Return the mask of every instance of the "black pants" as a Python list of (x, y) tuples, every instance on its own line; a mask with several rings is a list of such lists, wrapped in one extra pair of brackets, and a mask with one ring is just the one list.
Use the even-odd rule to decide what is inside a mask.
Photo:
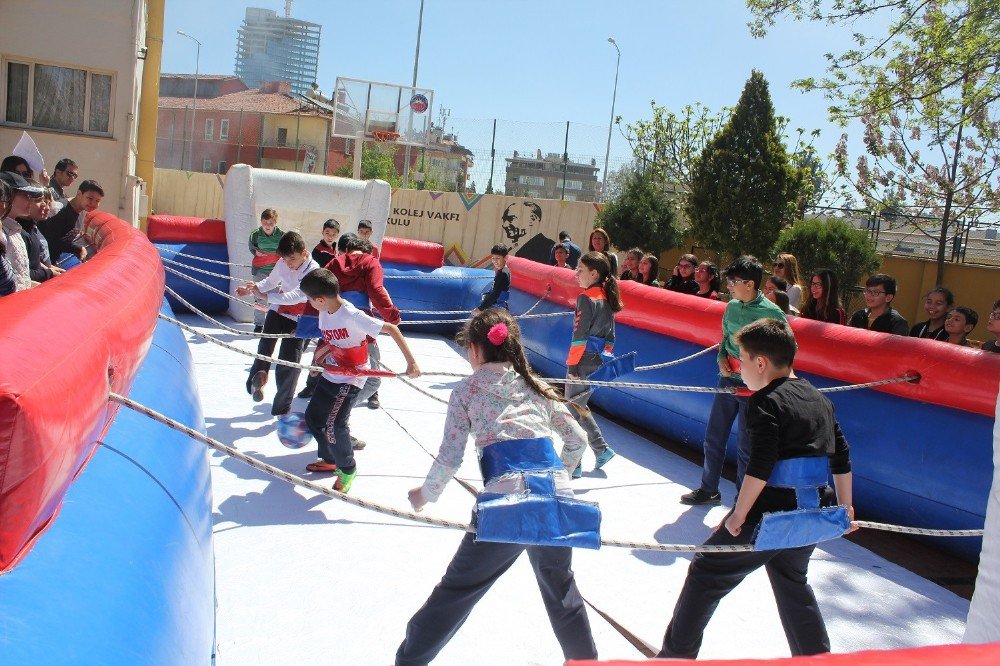
[[(793, 657), (830, 652), (829, 638), (814, 594), (807, 582), (808, 563), (815, 545), (800, 548), (759, 552), (699, 553), (695, 555), (665, 634), (662, 648), (657, 657), (696, 658), (700, 649), (704, 631), (720, 601), (752, 572), (762, 566), (766, 569), (776, 600), (780, 619)], [(733, 537), (723, 526), (707, 540), (706, 544), (722, 544), (748, 543), (754, 529), (751, 524), (743, 528), (739, 537)]]
[[(276, 371), (277, 388), (271, 411), (272, 415), (280, 415), (288, 413), (291, 407), (295, 389), (301, 370), (278, 364)], [(296, 321), (283, 316), (270, 309), (266, 314), (263, 333), (281, 334), (294, 333), (296, 326)], [(303, 340), (296, 338), (285, 338), (280, 340), (279, 359), (297, 363), (301, 361)], [(266, 356), (272, 356), (277, 340), (273, 338), (260, 338), (257, 353)], [(249, 372), (248, 386), (254, 375), (259, 371), (269, 372), (271, 363), (255, 358)]]
[[(526, 546), (517, 544), (475, 542), (474, 535), (466, 533), (444, 576), (423, 606), (409, 621), (404, 639), (396, 654), (396, 666), (429, 664), (464, 623), (477, 602), (515, 561), (523, 551), (527, 551), (552, 626), (566, 659), (595, 659), (597, 654), (583, 600), (577, 588), (571, 568), (572, 549), (563, 547)], [(498, 644), (498, 636), (484, 642)]]
[(336, 464), (338, 468), (346, 473), (354, 472), (356, 465), (350, 438), (349, 421), (353, 400), (361, 388), (348, 384), (334, 383), (321, 376), (305, 412), (305, 419), (308, 427), (318, 444), (318, 457), (327, 462)]

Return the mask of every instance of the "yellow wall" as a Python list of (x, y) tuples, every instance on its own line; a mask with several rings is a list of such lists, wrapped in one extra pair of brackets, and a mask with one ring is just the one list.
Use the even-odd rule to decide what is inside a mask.
[[(285, 147), (294, 150), (297, 144), (300, 149), (311, 145), (316, 150), (316, 164), (313, 172), (322, 174), (324, 154), (327, 144), (326, 137), (330, 130), (330, 121), (316, 116), (288, 114), (265, 114), (263, 137), (266, 146), (277, 146), (278, 128), (285, 128), (287, 132)], [(303, 160), (299, 159), (297, 165), (294, 159), (285, 160), (269, 159), (265, 157), (260, 165), (264, 168), (303, 172)], [(295, 142), (298, 135), (298, 144)]]
[(156, 168), (155, 175), (157, 186), (153, 192), (152, 213), (167, 214), (221, 219), (223, 215), (223, 188), (225, 176), (216, 174)]

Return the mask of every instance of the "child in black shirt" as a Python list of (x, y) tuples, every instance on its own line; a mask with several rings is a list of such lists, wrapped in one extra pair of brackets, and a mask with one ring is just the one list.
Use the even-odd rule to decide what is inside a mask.
[[(750, 543), (763, 514), (797, 509), (796, 489), (767, 485), (777, 462), (792, 459), (826, 457), (834, 477), (837, 497), (853, 521), (851, 470), (848, 445), (835, 419), (833, 405), (808, 382), (795, 376), (791, 368), (796, 348), (793, 333), (784, 321), (765, 319), (748, 324), (737, 333), (744, 383), (755, 392), (747, 402), (747, 429), (750, 440), (750, 459), (735, 507), (705, 544), (717, 545)], [(813, 592), (806, 580), (809, 559), (816, 545), (795, 548), (741, 552), (708, 552), (695, 555), (666, 633), (659, 657), (697, 658), (704, 631), (721, 599), (753, 571), (764, 565), (767, 570), (791, 652), (795, 656), (830, 652), (829, 639)], [(821, 503), (830, 504), (830, 487), (819, 488)]]

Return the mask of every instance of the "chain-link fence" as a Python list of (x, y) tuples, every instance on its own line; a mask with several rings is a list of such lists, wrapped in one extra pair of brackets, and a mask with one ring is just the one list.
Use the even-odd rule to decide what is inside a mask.
[[(474, 119), (452, 118), (442, 112), (427, 147), (409, 150), (409, 170), (404, 146), (389, 149), (399, 180), (408, 179), (410, 188), (425, 186), (429, 189), (501, 194), (573, 201), (600, 201), (605, 179), (605, 159), (608, 142), (608, 128), (572, 122), (522, 122), (497, 119)], [(223, 174), (235, 162), (259, 167), (325, 174), (348, 173), (355, 153), (354, 140), (330, 136), (330, 116), (312, 112), (275, 114), (244, 109), (222, 110), (212, 108), (210, 99), (204, 108), (160, 108), (158, 121), (156, 167)], [(606, 165), (612, 173), (633, 161), (630, 153), (616, 135)]]
[[(840, 218), (846, 221), (856, 228), (866, 230), (879, 253), (918, 257), (932, 259), (937, 257), (941, 230), (941, 221), (937, 218), (907, 214), (894, 211), (875, 211), (863, 209), (812, 207), (805, 210), (808, 216)], [(957, 263), (970, 263), (1000, 266), (1000, 223), (972, 220), (963, 217), (951, 221), (946, 236), (946, 261)]]

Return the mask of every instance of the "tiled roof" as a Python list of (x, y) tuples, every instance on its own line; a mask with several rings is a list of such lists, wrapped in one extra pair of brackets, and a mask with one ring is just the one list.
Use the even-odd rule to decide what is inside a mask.
[[(302, 101), (297, 100), (286, 94), (276, 93), (264, 93), (257, 89), (251, 89), (211, 98), (203, 99), (199, 96), (197, 107), (200, 110), (239, 111), (281, 114), (286, 113), (293, 113), (301, 108), (312, 111), (315, 107)], [(159, 108), (182, 108), (192, 106), (193, 99), (189, 97), (160, 97), (158, 103)]]

